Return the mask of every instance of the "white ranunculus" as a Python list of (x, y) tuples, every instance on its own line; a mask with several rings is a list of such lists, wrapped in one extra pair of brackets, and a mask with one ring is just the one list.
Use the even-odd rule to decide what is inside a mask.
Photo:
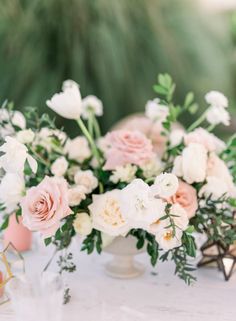
[(82, 116), (84, 119), (88, 119), (90, 111), (95, 115), (98, 116), (102, 116), (103, 114), (103, 106), (102, 101), (95, 96), (93, 95), (89, 95), (82, 100)]
[(123, 182), (129, 183), (135, 178), (136, 170), (137, 172), (137, 167), (133, 165), (129, 164), (122, 166), (118, 166), (114, 172), (113, 170), (111, 177), (110, 176), (110, 181), (114, 183)]
[(17, 209), (17, 205), (21, 200), (23, 196), (25, 190), (25, 186), (23, 178), (19, 175), (14, 173), (8, 173), (1, 179), (0, 188), (0, 204), (3, 204), (6, 208), (6, 213), (11, 213), (15, 210)]
[(79, 171), (75, 174), (74, 179), (75, 183), (78, 185), (84, 186), (87, 194), (91, 193), (93, 190), (97, 188), (98, 184), (98, 179), (96, 178), (91, 170), (86, 170), (84, 171)]
[(26, 146), (15, 139), (11, 137), (7, 136), (5, 139), (5, 143), (1, 146), (0, 145), (0, 150), (3, 154), (0, 158), (0, 168), (2, 168), (7, 172), (17, 173), (22, 174), (24, 170), (25, 162), (28, 161), (28, 163), (33, 172), (36, 173), (37, 171), (37, 163), (35, 159), (29, 154), (28, 155), (28, 150)]
[(218, 108), (222, 108), (220, 107), (227, 108), (228, 106), (228, 101), (227, 97), (224, 96), (221, 92), (217, 91), (210, 91), (205, 95), (205, 99), (208, 104), (212, 106), (214, 106)]
[(79, 213), (77, 214), (75, 219), (73, 223), (73, 226), (76, 232), (77, 233), (82, 236), (86, 236), (90, 234), (92, 231), (92, 220), (90, 216), (87, 213), (83, 212), (84, 213)]
[(78, 84), (72, 81), (67, 81), (63, 83), (63, 92), (54, 94), (52, 98), (46, 102), (47, 106), (57, 113), (61, 116), (68, 119), (77, 119), (81, 116), (82, 110), (82, 101), (80, 92)]
[(51, 167), (51, 172), (54, 176), (58, 176), (59, 177), (64, 176), (68, 168), (68, 163), (65, 157), (61, 156), (63, 157), (60, 157), (54, 161)]
[(35, 133), (30, 129), (24, 129), (26, 130), (22, 130), (18, 132), (17, 131), (16, 138), (20, 143), (24, 144), (28, 144), (32, 143), (35, 137)]
[(216, 177), (210, 176), (208, 176), (207, 179), (207, 183), (200, 189), (199, 194), (200, 197), (206, 197), (206, 198), (210, 196), (213, 200), (217, 200), (218, 199), (224, 195), (229, 196), (228, 194), (229, 190), (228, 186), (224, 180)]
[(99, 195), (93, 195), (93, 201), (89, 208), (92, 217), (93, 227), (98, 230), (111, 236), (118, 236), (120, 235), (125, 236), (131, 228), (127, 223), (126, 219), (124, 218), (123, 213), (120, 206), (120, 195), (121, 191), (116, 189)]
[(69, 206), (73, 207), (74, 206), (78, 206), (81, 202), (83, 200), (86, 198), (86, 190), (84, 186), (74, 186), (68, 189), (68, 194)]
[(182, 176), (185, 181), (189, 184), (202, 182), (204, 181), (206, 177), (207, 167), (207, 151), (205, 147), (203, 145), (195, 143), (191, 143), (183, 150), (181, 158), (178, 158), (178, 161), (175, 161), (174, 168), (173, 172), (177, 175), (177, 172), (181, 173), (182, 170)]
[(151, 187), (151, 193), (155, 196), (157, 196), (163, 198), (168, 198), (175, 194), (179, 186), (178, 179), (176, 176), (176, 175), (169, 173), (163, 173), (156, 177), (154, 184)]
[(121, 191), (121, 210), (123, 214), (129, 225), (133, 228), (139, 228), (146, 229), (154, 222), (155, 222), (163, 216), (164, 216), (166, 203), (160, 199), (153, 197), (150, 192), (150, 187), (143, 180), (139, 179), (135, 179)]
[(229, 126), (230, 124), (230, 115), (228, 111), (225, 108), (221, 107), (211, 106), (208, 110), (206, 114), (206, 118), (209, 123), (213, 125), (224, 124), (225, 126)]
[(71, 140), (67, 140), (64, 150), (64, 154), (68, 154), (68, 158), (72, 160), (75, 160), (81, 163), (83, 162), (91, 156), (91, 151), (89, 147), (89, 145), (85, 137), (81, 136), (79, 136)]
[(145, 109), (145, 113), (148, 118), (154, 121), (162, 122), (166, 120), (166, 119), (169, 114), (169, 110), (168, 106), (163, 105), (160, 103), (160, 99), (156, 98), (156, 99), (148, 101), (146, 104)]
[(180, 128), (177, 128), (172, 130), (169, 136), (170, 143), (170, 147), (174, 147), (178, 145), (182, 142), (185, 135), (185, 131), (184, 130)]
[(151, 160), (140, 166), (141, 169), (143, 173), (143, 176), (148, 179), (149, 178), (154, 177), (161, 173), (163, 168), (163, 166), (159, 158), (155, 157), (157, 158), (152, 158)]
[(172, 228), (166, 228), (164, 227), (163, 229), (159, 229), (158, 233), (156, 235), (156, 240), (158, 243), (161, 249), (165, 250), (163, 251), (168, 251), (174, 248), (178, 247), (182, 245), (182, 237), (183, 233), (180, 229), (176, 228), (175, 233), (174, 232)]

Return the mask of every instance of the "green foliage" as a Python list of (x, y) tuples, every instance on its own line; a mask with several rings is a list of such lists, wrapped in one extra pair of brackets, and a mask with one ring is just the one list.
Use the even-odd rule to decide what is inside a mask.
[(96, 248), (97, 253), (99, 253), (100, 254), (102, 250), (102, 241), (101, 232), (96, 230), (93, 230), (90, 235), (89, 234), (83, 242), (82, 246), (81, 251), (87, 251), (88, 254), (91, 254)]

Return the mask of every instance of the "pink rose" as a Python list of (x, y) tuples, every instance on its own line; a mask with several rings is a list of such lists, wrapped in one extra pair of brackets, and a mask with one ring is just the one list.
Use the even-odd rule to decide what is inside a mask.
[(197, 197), (197, 193), (195, 189), (190, 185), (180, 180), (179, 181), (179, 186), (177, 191), (175, 195), (168, 199), (168, 203), (169, 202), (173, 204), (177, 203), (182, 206), (185, 210), (187, 214), (189, 219), (193, 217), (195, 214), (198, 207)]
[(164, 129), (161, 123), (157, 122), (155, 123), (150, 119), (144, 116), (140, 115), (137, 115), (126, 118), (118, 124), (117, 128), (122, 129), (142, 132), (146, 137), (150, 139), (153, 145), (153, 147), (154, 151), (158, 153), (160, 157), (163, 153), (166, 145), (167, 137), (162, 135), (162, 133)]
[(40, 231), (45, 237), (49, 237), (53, 235), (60, 226), (60, 220), (65, 217), (72, 213), (72, 212), (68, 205), (68, 195), (67, 184), (66, 180), (62, 178), (50, 177), (46, 176), (43, 180), (38, 186), (30, 188), (27, 192), (25, 197), (22, 199), (21, 204), (22, 211), (23, 223), (27, 228), (33, 231)]
[(104, 169), (107, 170), (112, 170), (119, 166), (122, 166), (127, 164), (142, 165), (154, 157), (153, 148), (150, 140), (145, 137), (141, 132), (136, 131), (116, 130), (118, 131), (113, 131), (107, 134), (105, 138), (108, 148), (105, 152), (106, 164), (105, 162)]
[(213, 152), (211, 151), (221, 152), (225, 147), (225, 143), (216, 137), (214, 134), (210, 133), (204, 129), (202, 128), (197, 128), (192, 132), (186, 135), (185, 134), (184, 141), (187, 146), (192, 143), (197, 143), (203, 145), (207, 150), (208, 151)]

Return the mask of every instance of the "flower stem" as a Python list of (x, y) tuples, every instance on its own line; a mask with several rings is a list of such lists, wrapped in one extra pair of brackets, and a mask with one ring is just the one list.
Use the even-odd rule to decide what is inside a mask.
[(187, 129), (187, 132), (191, 132), (192, 131), (201, 124), (203, 124), (201, 123), (205, 120), (207, 112), (206, 110), (191, 126)]
[(99, 164), (100, 165), (101, 165), (101, 161), (99, 153), (95, 143), (91, 135), (86, 127), (83, 122), (81, 118), (80, 117), (77, 121), (77, 123), (79, 126), (82, 132), (87, 139), (91, 147), (93, 154), (97, 160)]

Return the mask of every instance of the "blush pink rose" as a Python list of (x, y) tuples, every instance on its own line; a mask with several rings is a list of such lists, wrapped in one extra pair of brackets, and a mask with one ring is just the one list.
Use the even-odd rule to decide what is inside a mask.
[(68, 205), (68, 195), (67, 184), (66, 180), (62, 178), (50, 177), (46, 176), (43, 180), (38, 186), (30, 188), (27, 192), (25, 197), (22, 199), (21, 204), (22, 211), (23, 223), (29, 230), (34, 231), (38, 231), (42, 233), (45, 238), (50, 237), (55, 234), (60, 225), (60, 220), (72, 213), (72, 212)]
[(104, 166), (104, 170), (113, 170), (119, 166), (123, 166), (127, 164), (142, 165), (154, 157), (153, 148), (150, 140), (145, 137), (145, 135), (138, 131), (117, 130), (111, 132), (106, 135), (105, 140), (108, 147), (105, 153), (106, 162)]
[(210, 152), (215, 151), (218, 153), (225, 149), (225, 143), (221, 140), (217, 138), (214, 134), (210, 133), (206, 130), (202, 128), (197, 128), (192, 132), (186, 135), (185, 134), (184, 141), (187, 146), (192, 143), (197, 143), (202, 145)]
[(179, 181), (179, 186), (177, 191), (175, 195), (168, 199), (168, 203), (169, 202), (173, 204), (177, 203), (182, 206), (185, 210), (187, 214), (189, 219), (193, 217), (195, 214), (197, 210), (198, 206), (197, 197), (197, 193), (195, 189), (190, 185), (180, 180)]

